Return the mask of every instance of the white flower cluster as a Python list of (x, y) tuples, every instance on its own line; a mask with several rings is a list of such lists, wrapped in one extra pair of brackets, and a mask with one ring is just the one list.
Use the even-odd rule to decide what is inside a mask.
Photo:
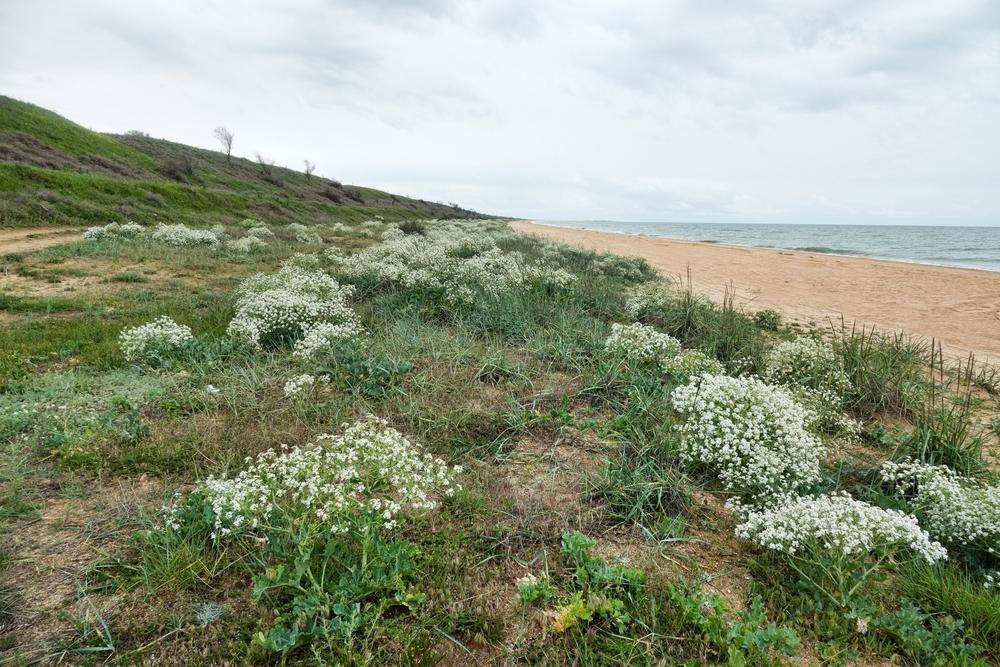
[(774, 346), (768, 353), (764, 373), (765, 380), (774, 384), (797, 385), (820, 391), (827, 391), (839, 396), (851, 388), (850, 380), (841, 367), (833, 348), (829, 342), (807, 336), (800, 336), (790, 341), (784, 341)]
[(225, 245), (227, 250), (240, 254), (249, 254), (267, 247), (267, 243), (259, 237), (248, 235), (242, 238), (227, 241)]
[[(380, 419), (372, 417), (346, 427), (342, 435), (320, 435), (314, 443), (281, 451), (270, 450), (259, 455), (255, 460), (247, 459), (247, 468), (231, 479), (209, 477), (194, 496), (205, 503), (212, 517), (213, 538), (217, 539), (253, 530), (276, 521), (317, 522), (333, 533), (348, 531), (357, 515), (376, 516), (384, 530), (396, 527), (401, 514), (409, 511), (433, 509), (441, 496), (449, 496), (461, 488), (454, 479), (462, 471), (459, 466), (450, 467), (442, 460), (431, 456)], [(182, 510), (176, 506), (168, 512), (167, 523), (175, 527), (180, 525)]]
[(492, 299), (528, 288), (533, 285), (555, 289), (565, 289), (575, 283), (575, 276), (564, 270), (545, 263), (531, 263), (519, 252), (505, 251), (496, 245), (501, 232), (488, 225), (480, 227), (465, 223), (428, 222), (425, 235), (390, 234), (388, 239), (351, 256), (333, 259), (344, 279), (355, 284), (428, 292), (439, 296), (452, 305), (471, 304), (483, 299)]
[(666, 310), (675, 298), (673, 294), (660, 282), (653, 281), (648, 283), (644, 283), (633, 289), (631, 295), (626, 301), (625, 310), (630, 317), (638, 321), (645, 321)]
[(984, 588), (988, 590), (1000, 590), (1000, 571), (994, 571), (986, 574), (984, 577)]
[(324, 351), (328, 351), (340, 346), (356, 344), (363, 332), (359, 324), (355, 320), (337, 324), (322, 322), (314, 325), (307, 329), (304, 336), (294, 346), (292, 353), (294, 357), (305, 359), (314, 358)]
[(824, 451), (821, 441), (807, 429), (813, 416), (783, 388), (770, 386), (755, 378), (705, 374), (673, 391), (671, 398), (674, 408), (684, 416), (680, 454), (683, 461), (707, 466), (716, 471), (726, 488), (749, 497), (749, 501), (759, 503), (774, 502), (816, 482), (820, 477), (820, 461)]
[(306, 226), (300, 223), (291, 223), (286, 226), (287, 231), (294, 235), (295, 241), (302, 243), (313, 243), (315, 244), (322, 243), (322, 240), (318, 233)]
[(652, 327), (638, 323), (626, 325), (619, 323), (614, 323), (610, 334), (605, 342), (605, 348), (609, 353), (623, 357), (633, 362), (655, 364), (661, 364), (665, 361), (676, 357), (681, 351), (681, 343), (672, 336), (658, 331)]
[(716, 375), (723, 374), (725, 369), (722, 363), (698, 350), (684, 350), (679, 354), (662, 362), (661, 369), (668, 374), (685, 378), (690, 378), (700, 375), (707, 374)]
[(188, 326), (177, 323), (167, 316), (163, 316), (143, 325), (122, 330), (119, 337), (120, 346), (126, 359), (130, 361), (144, 361), (156, 356), (171, 352), (183, 346), (193, 339), (192, 331)]
[(309, 374), (303, 374), (287, 381), (283, 387), (284, 395), (287, 398), (293, 397), (307, 387), (312, 386), (315, 382), (315, 377)]
[(115, 221), (103, 226), (93, 226), (86, 229), (83, 233), (83, 239), (92, 241), (109, 239), (134, 238), (140, 235), (143, 230), (142, 226), (134, 222), (129, 222), (124, 224), (120, 224)]
[(264, 222), (256, 221), (254, 225), (250, 227), (246, 230), (246, 235), (250, 237), (254, 237), (262, 240), (266, 240), (275, 238), (275, 234)]
[(908, 460), (897, 463), (892, 461), (882, 464), (881, 475), (883, 480), (893, 485), (897, 495), (907, 500), (910, 507), (933, 536), (946, 544), (979, 549), (995, 556), (1000, 555), (1000, 484), (985, 486), (970, 478), (964, 478), (946, 466), (936, 466)]
[(220, 241), (217, 231), (194, 229), (181, 223), (169, 225), (159, 223), (151, 235), (151, 239), (158, 242), (174, 246), (219, 245)]
[(921, 529), (915, 518), (897, 510), (888, 510), (854, 499), (845, 493), (826, 496), (796, 498), (776, 507), (750, 512), (743, 522), (737, 526), (736, 533), (739, 537), (753, 541), (766, 548), (793, 555), (816, 548), (835, 551), (846, 557), (856, 557), (896, 547), (908, 547), (931, 563), (947, 558), (946, 548), (931, 539), (927, 532)]
[(243, 281), (236, 290), (235, 314), (227, 329), (229, 335), (248, 342), (255, 347), (300, 339), (314, 326), (323, 323), (357, 327), (357, 316), (348, 303), (353, 287), (342, 285), (325, 273), (288, 264), (273, 274), (257, 274)]

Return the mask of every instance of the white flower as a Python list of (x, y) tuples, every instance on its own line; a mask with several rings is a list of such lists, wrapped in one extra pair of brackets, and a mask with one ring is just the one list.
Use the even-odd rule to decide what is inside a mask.
[(239, 254), (248, 254), (267, 247), (267, 243), (258, 236), (248, 235), (239, 239), (227, 241), (225, 245), (226, 249)]
[(140, 235), (143, 230), (142, 226), (133, 222), (122, 224), (116, 222), (112, 222), (104, 226), (93, 226), (86, 229), (83, 234), (84, 240), (96, 240), (126, 238), (134, 238)]
[[(386, 531), (394, 528), (403, 513), (436, 508), (439, 497), (451, 495), (461, 487), (453, 481), (457, 471), (428, 454), (382, 420), (372, 417), (345, 428), (343, 435), (320, 435), (312, 445), (263, 452), (235, 477), (227, 479), (210, 477), (195, 491), (194, 496), (203, 500), (212, 518), (215, 539), (253, 531), (279, 518), (294, 521), (318, 521), (334, 534), (347, 530), (358, 515), (372, 512)], [(180, 526), (181, 507), (179, 500), (167, 513), (167, 524)]]
[(293, 234), (296, 240), (301, 243), (322, 243), (322, 240), (318, 233), (312, 230), (308, 227), (300, 223), (290, 223), (286, 229)]
[(766, 548), (791, 555), (818, 548), (834, 551), (846, 557), (862, 557), (870, 553), (899, 546), (908, 547), (931, 562), (948, 558), (946, 550), (921, 529), (915, 518), (900, 511), (883, 509), (852, 498), (846, 494), (791, 499), (776, 507), (750, 512), (736, 530), (737, 536), (753, 541)]
[(286, 398), (291, 397), (297, 394), (305, 388), (314, 384), (315, 378), (311, 375), (307, 374), (303, 374), (295, 378), (288, 380), (285, 384), (283, 390)]
[(605, 349), (609, 352), (637, 362), (661, 364), (677, 356), (681, 351), (681, 343), (672, 336), (658, 331), (652, 327), (638, 323), (628, 325), (614, 323), (610, 334), (605, 343)]
[(340, 325), (360, 331), (355, 313), (347, 302), (354, 288), (340, 285), (335, 279), (320, 271), (311, 270), (292, 265), (285, 265), (276, 274), (258, 274), (243, 281), (236, 291), (235, 314), (227, 329), (229, 335), (246, 341), (257, 348), (284, 340), (296, 341), (318, 324)]
[(204, 389), (206, 393), (213, 396), (219, 394), (220, 390), (212, 384), (207, 384)]
[(120, 346), (126, 359), (130, 361), (147, 361), (157, 356), (169, 353), (184, 346), (194, 338), (189, 326), (178, 324), (165, 315), (144, 325), (124, 329), (119, 336)]
[(155, 241), (174, 246), (210, 245), (214, 246), (220, 244), (220, 239), (216, 231), (194, 229), (182, 224), (167, 225), (160, 223), (152, 233), (150, 238)]
[(897, 463), (889, 461), (883, 464), (881, 474), (883, 480), (894, 485), (897, 496), (907, 499), (911, 509), (934, 537), (949, 545), (977, 548), (994, 556), (1000, 555), (1000, 484), (986, 486), (972, 479), (962, 477), (946, 466), (936, 466), (908, 460)]
[(812, 415), (783, 388), (770, 386), (755, 378), (705, 374), (674, 390), (671, 396), (673, 407), (684, 416), (680, 454), (682, 461), (704, 465), (715, 471), (727, 489), (746, 495), (751, 502), (763, 502), (769, 498), (780, 498), (817, 482), (820, 477), (820, 461), (824, 451), (821, 441), (807, 430)]

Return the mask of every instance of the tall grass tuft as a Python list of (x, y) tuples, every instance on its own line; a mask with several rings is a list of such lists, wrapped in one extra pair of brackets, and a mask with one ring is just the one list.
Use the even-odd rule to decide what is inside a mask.
[(852, 383), (846, 397), (848, 409), (859, 417), (869, 420), (881, 413), (909, 417), (918, 414), (926, 398), (930, 385), (927, 344), (921, 339), (902, 334), (887, 334), (863, 327), (848, 326), (842, 318), (839, 328), (833, 327), (835, 352), (840, 356), (841, 365)]

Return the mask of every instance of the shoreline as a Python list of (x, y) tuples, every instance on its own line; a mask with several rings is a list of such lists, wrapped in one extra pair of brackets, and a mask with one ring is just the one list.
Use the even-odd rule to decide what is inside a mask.
[(878, 261), (975, 271), (991, 273), (1000, 273), (1000, 267), (994, 268), (924, 261), (920, 260), (836, 252), (826, 252), (805, 248), (788, 248), (780, 246), (766, 246), (710, 240), (686, 239), (672, 236), (648, 234), (610, 229), (602, 229), (579, 226), (573, 226), (561, 224), (557, 221), (539, 221), (528, 219), (517, 219), (512, 222), (523, 222), (544, 227), (551, 227), (586, 232), (593, 232), (671, 241), (683, 243), (691, 243), (736, 248), (744, 248), (802, 253), (823, 256), (856, 258)]
[(774, 309), (793, 321), (822, 326), (843, 317), (846, 322), (875, 327), (882, 331), (905, 332), (941, 342), (948, 354), (956, 355), (976, 354), (978, 361), (1000, 363), (1000, 271), (858, 256), (685, 240), (628, 233), (591, 230), (520, 220), (509, 223), (513, 230), (599, 251), (643, 257), (664, 276), (684, 279), (690, 272), (694, 290), (719, 300), (729, 289), (735, 293), (737, 305), (749, 310)]

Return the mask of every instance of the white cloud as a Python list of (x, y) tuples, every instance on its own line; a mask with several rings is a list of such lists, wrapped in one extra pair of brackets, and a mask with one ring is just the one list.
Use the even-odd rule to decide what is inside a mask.
[(237, 131), (236, 151), (247, 156), (258, 151), (292, 167), (310, 158), (325, 175), (428, 198), (457, 202), (490, 211), (549, 218), (833, 222), (918, 222), (1000, 224), (1000, 129), (1000, 6), (990, 0), (891, 0), (875, 4), (859, 0), (637, 1), (628, 3), (537, 1), (459, 3), (448, 0), (189, 2), (138, 4), (120, 0), (64, 1), (6, 4), (0, 10), (0, 91), (53, 109), (96, 130), (119, 131), (136, 128), (176, 140), (212, 148), (211, 129), (222, 123)]

